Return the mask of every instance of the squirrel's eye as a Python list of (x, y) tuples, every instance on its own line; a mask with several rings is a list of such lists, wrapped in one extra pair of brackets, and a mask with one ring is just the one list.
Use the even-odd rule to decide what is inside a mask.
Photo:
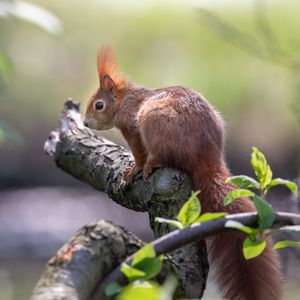
[(102, 110), (104, 107), (105, 106), (103, 101), (100, 101), (95, 104), (95, 109), (98, 110)]

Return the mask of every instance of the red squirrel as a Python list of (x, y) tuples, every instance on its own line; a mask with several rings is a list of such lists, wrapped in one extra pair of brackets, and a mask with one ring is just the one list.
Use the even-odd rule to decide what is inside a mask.
[[(230, 174), (225, 162), (223, 153), (224, 135), (224, 124), (220, 115), (204, 97), (191, 89), (179, 86), (155, 89), (144, 88), (136, 85), (121, 74), (117, 67), (113, 52), (109, 46), (100, 50), (97, 63), (100, 86), (89, 100), (84, 121), (84, 125), (92, 129), (100, 130), (109, 129), (114, 126), (119, 129), (126, 140), (134, 157), (134, 165), (124, 171), (123, 178), (126, 182), (131, 183), (135, 174), (142, 170), (144, 179), (150, 175), (154, 168), (168, 166), (177, 168), (189, 174), (193, 181), (194, 189), (201, 191), (201, 203), (204, 212), (218, 212), (239, 213), (256, 211), (253, 204), (249, 198), (239, 199), (225, 208), (223, 202), (225, 195), (236, 187), (224, 182)], [(236, 231), (214, 236), (207, 239), (209, 259), (211, 264), (215, 270), (215, 277), (220, 293), (225, 299), (236, 300), (282, 300), (282, 278), (276, 253), (272, 249), (272, 245), (269, 239), (267, 247), (259, 257), (249, 260), (245, 260), (242, 253), (242, 243), (246, 236)]]

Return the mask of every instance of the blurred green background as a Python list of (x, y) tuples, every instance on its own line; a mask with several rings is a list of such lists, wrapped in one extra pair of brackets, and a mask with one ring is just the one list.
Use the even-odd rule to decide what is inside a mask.
[[(58, 126), (59, 113), (67, 97), (73, 97), (82, 103), (82, 110), (92, 92), (97, 86), (96, 59), (97, 51), (102, 45), (111, 44), (115, 50), (121, 70), (139, 84), (150, 87), (162, 87), (172, 85), (184, 85), (202, 93), (222, 114), (227, 124), (226, 156), (232, 172), (251, 174), (249, 159), (251, 146), (255, 145), (266, 154), (276, 176), (293, 179), (299, 174), (300, 162), (300, 55), (299, 51), (300, 3), (295, 0), (280, 1), (246, 0), (150, 1), (118, 0), (60, 1), (56, 0), (32, 1), (16, 1), (0, 0), (0, 221), (0, 238), (3, 242), (0, 251), (0, 299), (26, 299), (39, 275), (45, 262), (70, 235), (74, 230), (95, 218), (107, 217), (130, 228), (130, 218), (137, 217), (144, 231), (138, 232), (132, 223), (132, 230), (146, 239), (152, 239), (147, 224), (147, 217), (128, 212), (117, 206), (113, 206), (115, 213), (109, 215), (108, 199), (86, 187), (55, 167), (52, 159), (43, 154), (43, 144), (51, 130)], [(284, 255), (284, 266), (287, 277), (287, 299), (297, 299), (296, 274), (290, 266), (298, 253), (291, 258)], [(104, 134), (118, 143), (125, 144), (119, 133), (113, 130)], [(275, 206), (283, 210), (293, 210), (295, 202), (277, 203), (275, 198)], [(69, 213), (68, 206), (74, 207), (73, 200), (78, 206), (78, 219)], [(205, 299), (216, 299), (215, 295), (209, 291)], [(285, 196), (284, 192), (278, 190), (279, 194)], [(55, 213), (58, 206), (60, 214)]]

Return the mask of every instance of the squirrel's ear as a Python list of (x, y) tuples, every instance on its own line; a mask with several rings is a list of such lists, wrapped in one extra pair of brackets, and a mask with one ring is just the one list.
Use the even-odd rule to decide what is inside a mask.
[(101, 88), (106, 91), (113, 92), (115, 88), (115, 84), (112, 78), (108, 75), (104, 75), (101, 81)]

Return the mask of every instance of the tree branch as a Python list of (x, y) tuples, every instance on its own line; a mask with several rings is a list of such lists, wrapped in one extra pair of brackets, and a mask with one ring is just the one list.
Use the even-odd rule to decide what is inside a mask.
[[(192, 187), (191, 179), (184, 173), (174, 169), (166, 168), (157, 169), (145, 182), (139, 173), (131, 186), (126, 184), (121, 180), (123, 170), (133, 161), (131, 154), (124, 148), (96, 135), (90, 130), (83, 126), (79, 110), (79, 104), (70, 99), (66, 102), (60, 118), (60, 129), (52, 132), (45, 144), (44, 149), (47, 154), (54, 156), (57, 166), (81, 181), (85, 182), (97, 189), (106, 193), (117, 203), (132, 210), (149, 212), (150, 225), (156, 238), (166, 234), (172, 230), (168, 225), (153, 223), (156, 216), (168, 218), (176, 216), (180, 208), (190, 195)], [(173, 268), (179, 279), (181, 295), (188, 298), (201, 298), (205, 287), (208, 269), (205, 241), (198, 241), (170, 253)], [(99, 282), (104, 278), (99, 277)]]
[[(154, 248), (157, 255), (165, 254), (195, 241), (203, 238), (225, 232), (233, 231), (233, 229), (225, 227), (226, 222), (230, 220), (239, 222), (246, 226), (257, 226), (258, 216), (257, 218), (257, 213), (241, 213), (239, 214), (234, 214), (226, 216), (223, 218), (201, 223), (195, 224), (189, 227), (179, 230), (174, 231), (152, 242)], [(126, 284), (126, 278), (120, 269), (120, 264), (115, 270), (108, 275), (93, 295), (92, 299), (96, 300), (98, 299), (102, 299), (105, 287), (112, 282), (117, 282), (121, 284)], [(273, 226), (274, 227), (279, 224), (284, 225), (300, 225), (300, 215), (289, 213), (278, 212)], [(134, 254), (124, 260), (129, 266), (134, 256)]]
[(124, 229), (109, 222), (99, 221), (85, 226), (76, 233), (73, 238), (58, 251), (57, 255), (50, 259), (42, 276), (34, 289), (32, 299), (37, 300), (64, 299), (89, 299), (91, 292), (100, 280), (106, 277), (112, 268), (114, 268), (128, 256), (138, 250), (143, 244), (138, 238)]

